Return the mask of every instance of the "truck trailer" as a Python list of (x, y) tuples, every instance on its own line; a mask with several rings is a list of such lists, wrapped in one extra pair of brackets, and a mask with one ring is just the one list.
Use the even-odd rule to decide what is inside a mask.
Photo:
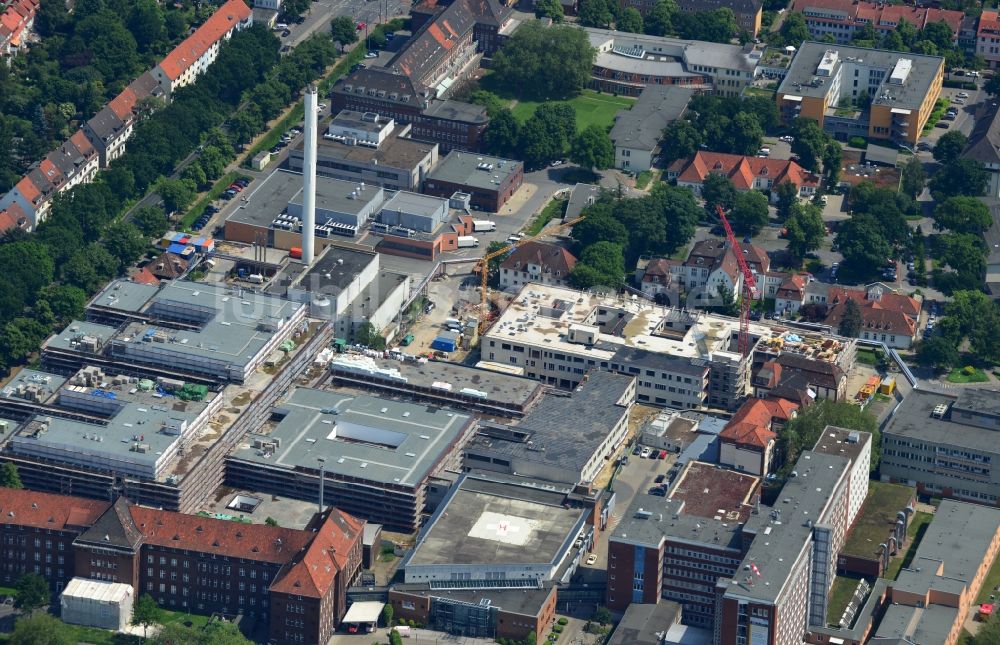
[(478, 238), (471, 236), (459, 236), (457, 239), (457, 244), (458, 248), (470, 248), (479, 246), (479, 242)]
[(474, 220), (473, 223), (473, 228), (474, 232), (488, 232), (496, 230), (496, 224), (494, 221), (486, 220)]

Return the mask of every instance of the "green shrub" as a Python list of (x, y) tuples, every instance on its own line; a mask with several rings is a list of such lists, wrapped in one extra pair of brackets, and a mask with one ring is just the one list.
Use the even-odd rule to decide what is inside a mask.
[(970, 376), (974, 374), (975, 374), (976, 370), (973, 366), (965, 366), (962, 370), (963, 374)]
[(562, 632), (564, 628), (565, 627), (561, 624), (555, 624), (552, 629), (554, 633), (558, 634)]
[(568, 623), (568, 619), (564, 617), (560, 617), (556, 622), (560, 625), (567, 625)]
[(859, 148), (864, 148), (867, 146), (867, 142), (865, 138), (860, 136), (851, 136), (848, 141), (849, 146)]

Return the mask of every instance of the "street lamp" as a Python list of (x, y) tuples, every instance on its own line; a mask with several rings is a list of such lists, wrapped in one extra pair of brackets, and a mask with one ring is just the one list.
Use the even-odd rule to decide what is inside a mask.
[(325, 468), (325, 463), (326, 459), (323, 457), (318, 457), (317, 459), (320, 465), (319, 492), (319, 512), (322, 514), (324, 510), (324, 490)]

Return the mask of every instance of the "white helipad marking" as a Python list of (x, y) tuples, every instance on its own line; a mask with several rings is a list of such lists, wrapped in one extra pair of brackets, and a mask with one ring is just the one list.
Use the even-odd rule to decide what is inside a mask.
[(469, 531), (468, 536), (516, 546), (523, 546), (527, 544), (539, 524), (536, 520), (498, 513), (490, 511), (484, 511)]

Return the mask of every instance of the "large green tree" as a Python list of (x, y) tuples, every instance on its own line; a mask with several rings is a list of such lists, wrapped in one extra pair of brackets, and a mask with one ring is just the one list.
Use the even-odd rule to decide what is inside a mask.
[(756, 190), (748, 190), (737, 194), (733, 206), (728, 218), (733, 228), (737, 233), (747, 235), (755, 235), (767, 225), (769, 213), (767, 197), (761, 192)]
[(982, 234), (990, 227), (992, 220), (988, 207), (980, 200), (970, 196), (959, 196), (951, 197), (936, 206), (934, 213), (935, 227), (941, 230), (946, 229), (958, 233), (965, 233)]
[(547, 100), (570, 98), (578, 93), (589, 81), (596, 52), (591, 46), (585, 32), (576, 27), (559, 25), (546, 29), (539, 21), (523, 24), (494, 56), (492, 63), (493, 75), (496, 83), (507, 91), (518, 96)]
[(642, 16), (636, 8), (628, 7), (622, 11), (621, 15), (616, 21), (616, 28), (620, 31), (632, 33), (642, 33), (644, 26)]
[(934, 147), (932, 153), (934, 159), (939, 162), (944, 163), (949, 163), (957, 159), (968, 143), (968, 139), (965, 134), (958, 130), (949, 130), (940, 137)]
[(16, 594), (15, 599), (15, 606), (24, 612), (29, 613), (48, 604), (52, 595), (48, 583), (41, 575), (34, 573), (25, 573), (18, 578), (15, 583)]
[(870, 413), (849, 402), (837, 402), (830, 400), (821, 400), (808, 407), (799, 411), (798, 415), (783, 426), (778, 432), (778, 459), (781, 464), (779, 472), (786, 476), (791, 472), (801, 451), (811, 449), (819, 438), (826, 427), (830, 425), (851, 430), (856, 430), (870, 433), (872, 450), (870, 468), (873, 472), (877, 469), (880, 461), (880, 435), (876, 418)]
[(920, 364), (942, 370), (946, 370), (959, 363), (960, 356), (954, 340), (941, 335), (935, 335), (920, 343), (917, 348), (917, 359)]
[(587, 27), (599, 27), (603, 28), (608, 27), (613, 19), (613, 14), (607, 0), (579, 0), (578, 19), (581, 25)]
[(900, 191), (915, 199), (923, 190), (926, 183), (927, 175), (922, 162), (917, 156), (912, 156), (908, 161), (904, 163), (901, 170)]
[(507, 107), (502, 107), (497, 111), (490, 114), (490, 122), (484, 137), (484, 144), (487, 151), (493, 154), (509, 158), (518, 148), (520, 134), (520, 124)]
[(8, 641), (9, 645), (72, 645), (76, 642), (67, 626), (57, 618), (47, 613), (32, 613), (18, 618)]
[(982, 164), (977, 161), (966, 158), (960, 158), (944, 164), (930, 181), (930, 188), (936, 200), (941, 201), (953, 196), (958, 195), (977, 197), (985, 193), (988, 182), (988, 174)]
[(602, 170), (614, 166), (615, 156), (614, 146), (605, 129), (598, 125), (592, 124), (580, 132), (573, 138), (569, 156), (570, 160), (584, 168)]
[(5, 462), (0, 469), (0, 487), (4, 488), (19, 489), (23, 489), (23, 484), (20, 478), (16, 465), (12, 462)]
[(891, 254), (892, 248), (883, 233), (882, 228), (873, 217), (863, 214), (857, 214), (841, 225), (836, 238), (844, 259), (844, 267), (850, 275), (865, 276), (870, 275), (872, 271), (884, 265)]
[(696, 153), (703, 142), (702, 134), (694, 124), (686, 120), (677, 120), (668, 125), (663, 134), (663, 139), (666, 143), (662, 154), (666, 163), (670, 163), (678, 159), (684, 159), (690, 157)]
[(350, 16), (339, 16), (332, 20), (330, 26), (333, 40), (343, 46), (351, 44), (357, 41), (358, 37), (355, 22)]
[(820, 207), (814, 204), (796, 204), (791, 209), (791, 214), (786, 220), (787, 238), (788, 242), (787, 251), (789, 255), (795, 262), (800, 263), (808, 253), (819, 248), (825, 236), (825, 225), (822, 218), (822, 211)]
[(144, 638), (147, 636), (149, 627), (159, 622), (161, 615), (161, 611), (154, 598), (149, 593), (144, 593), (137, 600), (133, 609), (133, 614), (131, 620), (131, 624), (135, 626), (141, 626), (143, 629)]

